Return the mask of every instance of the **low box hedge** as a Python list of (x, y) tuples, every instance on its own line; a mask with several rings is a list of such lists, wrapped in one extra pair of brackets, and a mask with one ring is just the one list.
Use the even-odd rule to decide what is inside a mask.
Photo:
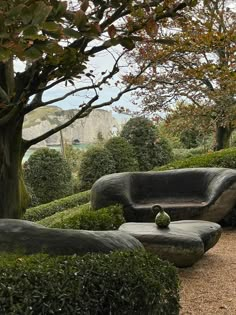
[(81, 192), (77, 194), (76, 194), (60, 199), (51, 202), (46, 204), (41, 205), (27, 209), (23, 217), (23, 219), (30, 221), (38, 221), (44, 218), (52, 215), (58, 212), (84, 204), (88, 203), (90, 200), (90, 190), (88, 191)]
[(236, 168), (236, 148), (232, 148), (228, 149), (225, 149), (220, 151), (212, 152), (180, 160), (170, 163), (160, 167), (156, 167), (155, 166), (154, 171), (168, 170), (173, 169), (185, 168), (200, 167), (215, 167)]
[(162, 261), (155, 255), (141, 251), (132, 252), (114, 252), (110, 254), (88, 254), (84, 256), (64, 256), (50, 257), (46, 255), (21, 256), (11, 255), (0, 257), (0, 281), (1, 285), (0, 296), (0, 314), (23, 315), (58, 314), (66, 315), (77, 314), (105, 315), (116, 314), (174, 315), (179, 314), (179, 283), (176, 268), (167, 262)]
[(116, 230), (119, 226), (125, 222), (123, 215), (123, 211), (122, 206), (118, 205), (114, 205), (94, 211), (90, 207), (90, 203), (72, 209), (68, 209), (62, 212), (57, 213), (49, 217), (43, 219), (37, 222), (38, 223), (51, 228), (73, 229), (94, 230)]

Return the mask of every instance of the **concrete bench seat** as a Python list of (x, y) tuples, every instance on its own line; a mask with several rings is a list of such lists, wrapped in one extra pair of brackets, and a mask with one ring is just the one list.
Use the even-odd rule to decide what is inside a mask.
[(91, 202), (93, 210), (113, 204), (118, 203), (123, 204), (125, 217), (128, 222), (153, 222), (156, 215), (152, 210), (153, 205), (158, 204), (163, 207), (170, 216), (172, 220), (202, 220), (218, 222), (226, 216), (233, 208), (236, 204), (236, 170), (224, 168), (190, 168), (156, 172), (131, 172), (111, 174), (102, 177), (93, 185), (91, 193)]

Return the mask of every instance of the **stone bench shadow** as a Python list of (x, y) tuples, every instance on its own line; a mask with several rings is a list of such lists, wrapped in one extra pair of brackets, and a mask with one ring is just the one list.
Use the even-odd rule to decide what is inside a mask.
[(96, 181), (91, 190), (91, 203), (94, 210), (117, 203), (122, 204), (124, 208), (124, 215), (127, 222), (153, 222), (156, 215), (152, 210), (153, 205), (158, 204), (170, 215), (171, 219), (175, 221), (182, 220), (205, 220), (214, 222), (218, 222), (226, 216), (233, 208), (236, 204), (236, 170), (224, 168), (190, 168), (156, 172), (131, 172), (111, 174), (102, 177)]
[(221, 227), (219, 224), (211, 222), (196, 220), (185, 220), (183, 221), (179, 221), (171, 222), (168, 228), (158, 228), (155, 223), (126, 223), (120, 226), (119, 230), (125, 232), (129, 233), (140, 241), (148, 251), (150, 251), (156, 254), (162, 259), (167, 260), (178, 267), (190, 267), (196, 262), (211, 248), (217, 243), (221, 235)]

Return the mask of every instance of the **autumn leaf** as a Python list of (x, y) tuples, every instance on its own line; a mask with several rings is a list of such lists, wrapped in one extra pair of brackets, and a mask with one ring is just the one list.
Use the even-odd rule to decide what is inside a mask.
[(158, 26), (156, 22), (152, 17), (151, 19), (150, 19), (147, 21), (145, 29), (147, 33), (150, 37), (152, 37), (156, 35), (158, 30)]
[(114, 37), (116, 34), (116, 29), (114, 25), (110, 25), (108, 28), (108, 33), (110, 37), (110, 38), (114, 38)]
[(78, 10), (75, 15), (74, 18), (75, 25), (79, 28), (85, 25), (87, 21), (87, 18), (83, 10)]
[(88, 10), (89, 5), (89, 1), (88, 0), (84, 0), (81, 5), (80, 8), (82, 11), (86, 12), (87, 8)]
[(135, 45), (132, 39), (128, 37), (124, 37), (120, 39), (120, 42), (123, 47), (129, 50), (132, 50), (135, 46)]

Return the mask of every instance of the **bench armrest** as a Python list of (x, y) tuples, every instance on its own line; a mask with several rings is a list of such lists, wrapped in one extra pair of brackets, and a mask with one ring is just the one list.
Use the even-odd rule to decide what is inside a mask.
[(93, 209), (97, 209), (111, 205), (116, 203), (121, 204), (125, 206), (132, 204), (130, 193), (130, 180), (131, 176), (129, 172), (125, 173), (118, 173), (114, 174), (106, 175), (102, 177), (98, 180), (95, 183), (92, 187), (91, 192), (91, 205)]
[(213, 178), (209, 184), (208, 187), (206, 194), (207, 200), (206, 200), (208, 204), (214, 203), (222, 194), (224, 192), (229, 189), (235, 182), (236, 184), (236, 174), (235, 170), (227, 169), (226, 169)]

